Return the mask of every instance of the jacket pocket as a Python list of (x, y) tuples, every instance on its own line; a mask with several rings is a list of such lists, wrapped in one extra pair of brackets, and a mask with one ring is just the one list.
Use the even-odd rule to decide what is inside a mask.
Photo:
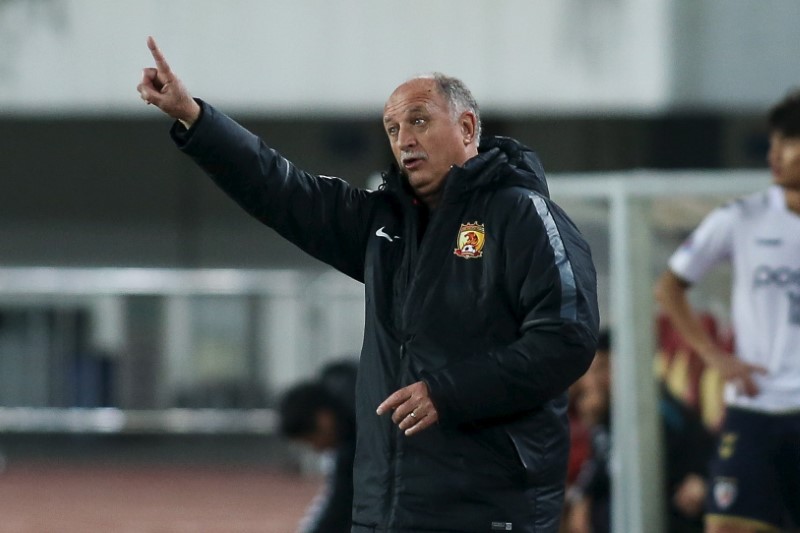
[(526, 475), (528, 482), (536, 484), (563, 481), (566, 471), (569, 452), (569, 436), (566, 422), (562, 423), (558, 416), (550, 410), (543, 410), (538, 412), (532, 417), (514, 422), (504, 427), (506, 433), (514, 448), (514, 452)]
[(489, 474), (497, 472), (497, 466), (502, 467), (502, 471), (514, 478), (525, 476), (525, 466), (510, 435), (504, 426), (490, 426), (489, 427), (471, 428), (459, 431), (460, 446), (453, 448), (460, 450), (466, 466), (480, 473)]

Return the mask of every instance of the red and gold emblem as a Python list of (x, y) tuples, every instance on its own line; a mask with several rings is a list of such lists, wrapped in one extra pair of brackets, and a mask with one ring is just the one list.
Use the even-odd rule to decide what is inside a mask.
[(457, 239), (457, 247), (454, 251), (454, 254), (465, 259), (480, 258), (483, 254), (482, 250), (485, 242), (485, 229), (483, 224), (480, 224), (477, 222), (461, 224)]

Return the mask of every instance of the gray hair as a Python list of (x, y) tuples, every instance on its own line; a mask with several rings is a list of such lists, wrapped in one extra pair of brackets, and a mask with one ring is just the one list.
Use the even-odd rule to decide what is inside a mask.
[(468, 111), (472, 112), (476, 118), (476, 130), (475, 135), (476, 145), (479, 145), (481, 136), (481, 122), (479, 108), (477, 103), (472, 94), (463, 81), (457, 78), (448, 76), (438, 72), (434, 72), (426, 75), (420, 76), (420, 78), (433, 79), (436, 83), (439, 90), (446, 99), (448, 103), (453, 120), (457, 120), (463, 112)]

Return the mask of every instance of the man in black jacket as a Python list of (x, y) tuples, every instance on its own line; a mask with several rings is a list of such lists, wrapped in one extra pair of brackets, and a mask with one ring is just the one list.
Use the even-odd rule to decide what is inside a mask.
[(171, 131), (174, 142), (246, 211), (313, 256), (365, 284), (366, 323), (356, 390), (357, 443), (354, 470), (353, 532), (556, 532), (561, 511), (569, 444), (565, 390), (587, 369), (595, 350), (598, 325), (595, 272), (588, 245), (566, 214), (550, 200), (542, 166), (531, 150), (508, 138), (480, 139), (479, 107), (461, 81), (439, 74), (411, 79), (394, 90), (384, 108), (383, 124), (398, 165), (389, 170), (379, 191), (358, 190), (341, 180), (305, 173), (210, 104), (192, 98), (150, 37), (147, 41), (157, 67), (145, 69), (138, 90), (143, 99), (177, 120)]

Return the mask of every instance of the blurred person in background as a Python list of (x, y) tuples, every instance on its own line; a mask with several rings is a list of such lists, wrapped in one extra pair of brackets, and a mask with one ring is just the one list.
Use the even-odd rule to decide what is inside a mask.
[[(611, 333), (603, 329), (599, 336), (597, 352), (589, 370), (577, 383), (576, 404), (578, 415), (589, 430), (591, 437), (591, 450), (589, 458), (585, 461), (567, 495), (568, 509), (563, 533), (607, 533), (611, 528), (611, 477), (610, 466), (613, 450), (611, 435), (611, 382)], [(705, 506), (707, 465), (713, 451), (714, 437), (704, 426), (698, 413), (673, 396), (662, 383), (658, 404), (664, 439), (664, 474), (668, 533), (700, 533), (703, 529), (702, 519)]]
[[(800, 91), (791, 92), (768, 113), (769, 142), (768, 161), (774, 184), (761, 192), (737, 200), (712, 211), (669, 259), (669, 266), (656, 285), (656, 297), (676, 329), (708, 366), (718, 369), (726, 381), (725, 398), (726, 409), (716, 456), (711, 467), (706, 528), (707, 533), (749, 533), (782, 530), (793, 521), (796, 528), (800, 523)], [(688, 298), (687, 291), (711, 269), (724, 261), (733, 264), (732, 307), (735, 354), (723, 352), (706, 332)]]
[(355, 408), (354, 401), (357, 366), (355, 362), (343, 361), (326, 365), (318, 379), (296, 384), (285, 393), (280, 403), (279, 410), (281, 434), (309, 446), (317, 452), (325, 455), (326, 480), (324, 488), (311, 504), (298, 529), (299, 533), (345, 533), (350, 531), (353, 495), (353, 466), (355, 451)]
[(580, 466), (574, 482), (567, 493), (567, 510), (563, 533), (607, 533), (610, 529), (611, 495), (610, 491), (611, 481), (609, 466), (611, 447), (611, 410), (610, 339), (608, 331), (602, 330), (599, 335), (596, 354), (589, 369), (574, 385), (574, 399), (576, 416), (589, 435), (590, 450), (585, 460)]
[(478, 105), (462, 81), (439, 74), (413, 78), (394, 89), (383, 110), (383, 127), (396, 160), (377, 192), (353, 187), (342, 180), (304, 172), (210, 104), (192, 98), (150, 37), (148, 44), (157, 66), (145, 69), (138, 88), (141, 98), (177, 120), (170, 132), (177, 146), (209, 174), (212, 180), (254, 217), (318, 259), (365, 284), (366, 322), (356, 392), (357, 445), (354, 472), (353, 532), (557, 532), (560, 520), (569, 447), (566, 390), (588, 367), (594, 354), (598, 325), (595, 270), (587, 243), (565, 213), (550, 199), (542, 166), (533, 152), (510, 138), (481, 138)]
[(662, 381), (660, 389), (659, 410), (662, 421), (664, 444), (664, 480), (666, 485), (668, 533), (702, 533), (708, 490), (708, 479), (709, 463), (715, 451), (715, 436), (704, 424), (699, 412), (674, 396)]
[[(578, 401), (583, 397), (585, 374), (569, 388), (568, 393), (569, 400), (568, 407), (568, 413), (570, 437), (570, 448), (566, 481), (566, 494), (570, 494), (570, 489), (575, 483), (584, 463), (588, 460), (591, 454), (591, 429), (586, 422), (579, 409)], [(570, 510), (568, 500), (564, 510), (564, 517)]]

